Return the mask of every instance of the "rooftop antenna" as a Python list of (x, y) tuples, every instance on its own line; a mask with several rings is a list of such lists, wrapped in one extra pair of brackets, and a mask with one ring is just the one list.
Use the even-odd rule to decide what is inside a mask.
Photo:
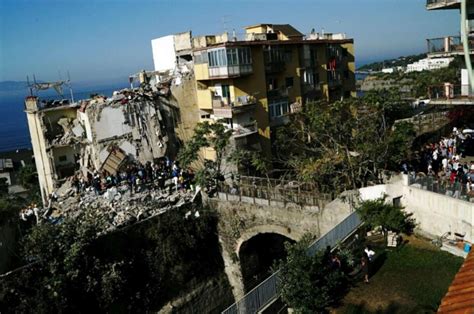
[(69, 88), (70, 92), (71, 102), (74, 103), (74, 99), (72, 87), (71, 82), (69, 70), (67, 72), (67, 76), (68, 80), (67, 81), (67, 85)]
[(33, 90), (30, 83), (28, 74), (27, 77), (27, 85), (30, 92), (30, 96), (33, 96)]
[(223, 28), (225, 33), (228, 33), (228, 28), (227, 30), (228, 22), (230, 22), (230, 18), (229, 17), (231, 16), (227, 15), (223, 15), (221, 19)]

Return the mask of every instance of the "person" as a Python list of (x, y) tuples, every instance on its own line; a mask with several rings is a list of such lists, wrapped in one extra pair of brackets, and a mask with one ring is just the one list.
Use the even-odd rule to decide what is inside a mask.
[(367, 245), (364, 251), (365, 254), (369, 262), (372, 262), (373, 258), (375, 254), (375, 253), (372, 249), (370, 245)]
[(364, 281), (365, 283), (369, 283), (369, 265), (368, 260), (366, 256), (363, 256), (361, 260), (361, 267), (364, 277)]
[(334, 269), (340, 269), (342, 265), (340, 260), (338, 256), (337, 255), (333, 253), (332, 255), (331, 253), (331, 268)]

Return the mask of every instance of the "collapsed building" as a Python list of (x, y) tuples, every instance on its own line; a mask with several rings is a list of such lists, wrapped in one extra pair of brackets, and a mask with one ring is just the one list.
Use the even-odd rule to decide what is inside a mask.
[(146, 77), (142, 76), (141, 87), (116, 91), (112, 97), (97, 95), (89, 99), (75, 102), (67, 100), (44, 100), (36, 96), (28, 96), (25, 101), (25, 107), (43, 202), (70, 177), (79, 172), (85, 177), (92, 172), (104, 172), (115, 175), (125, 161), (136, 161), (144, 164), (158, 158), (175, 155), (177, 142), (174, 130), (176, 109), (164, 96), (168, 87), (161, 85), (162, 89), (152, 88), (146, 82)]

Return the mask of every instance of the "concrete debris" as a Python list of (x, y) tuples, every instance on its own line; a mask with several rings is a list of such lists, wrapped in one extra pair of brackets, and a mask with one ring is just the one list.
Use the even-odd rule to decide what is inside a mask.
[[(127, 188), (121, 187), (119, 188), (113, 187), (106, 190), (104, 194), (100, 196), (96, 195), (92, 188), (85, 192), (80, 196), (70, 195), (74, 193), (72, 188), (66, 192), (64, 197), (59, 197), (58, 202), (53, 205), (55, 214), (51, 216), (55, 219), (68, 217), (72, 218), (76, 217), (83, 212), (89, 217), (93, 218), (101, 226), (104, 233), (112, 231), (116, 229), (163, 213), (169, 210), (175, 209), (192, 203), (194, 192), (190, 191), (174, 191), (170, 193), (168, 188), (162, 191), (158, 190), (147, 190), (137, 193), (133, 193)], [(199, 217), (199, 213), (196, 211), (193, 216)]]
[[(172, 162), (169, 158), (163, 158), (144, 164), (134, 161), (118, 164), (115, 175), (105, 170), (101, 173), (89, 170), (85, 177), (79, 173), (66, 179), (64, 183), (55, 191), (49, 197), (48, 205), (41, 212), (41, 216), (53, 223), (58, 223), (67, 218), (77, 218), (81, 213), (97, 222), (103, 232), (109, 232), (119, 228), (163, 213), (169, 210), (176, 209), (200, 203), (200, 188), (195, 189), (194, 174), (191, 170), (181, 169), (176, 162)], [(33, 207), (23, 215), (25, 221), (32, 217)], [(194, 212), (186, 216), (194, 215), (197, 219), (200, 213)]]

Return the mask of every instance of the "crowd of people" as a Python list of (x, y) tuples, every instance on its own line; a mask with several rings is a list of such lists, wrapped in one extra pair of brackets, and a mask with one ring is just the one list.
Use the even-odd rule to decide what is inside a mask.
[[(422, 172), (436, 182), (440, 192), (445, 191), (458, 199), (463, 194), (474, 198), (474, 160), (468, 161), (463, 157), (467, 157), (458, 149), (466, 140), (470, 140), (470, 134), (464, 134), (454, 127), (451, 136), (441, 138), (439, 142), (432, 143), (425, 146), (421, 153), (421, 158), (420, 169), (417, 169), (417, 172)], [(402, 170), (407, 173), (411, 170), (405, 162), (402, 166)]]
[(133, 193), (139, 193), (146, 189), (154, 189), (165, 190), (167, 187), (166, 183), (170, 178), (174, 184), (167, 188), (172, 189), (174, 185), (175, 191), (194, 189), (194, 174), (192, 170), (179, 168), (178, 163), (167, 158), (163, 158), (155, 162), (148, 162), (144, 165), (138, 162), (131, 163), (127, 165), (115, 175), (104, 171), (100, 173), (97, 171), (89, 172), (86, 178), (81, 175), (75, 175), (72, 182), (76, 195), (80, 195), (87, 191), (93, 191), (97, 195), (101, 195), (108, 189), (112, 187), (126, 186)]

